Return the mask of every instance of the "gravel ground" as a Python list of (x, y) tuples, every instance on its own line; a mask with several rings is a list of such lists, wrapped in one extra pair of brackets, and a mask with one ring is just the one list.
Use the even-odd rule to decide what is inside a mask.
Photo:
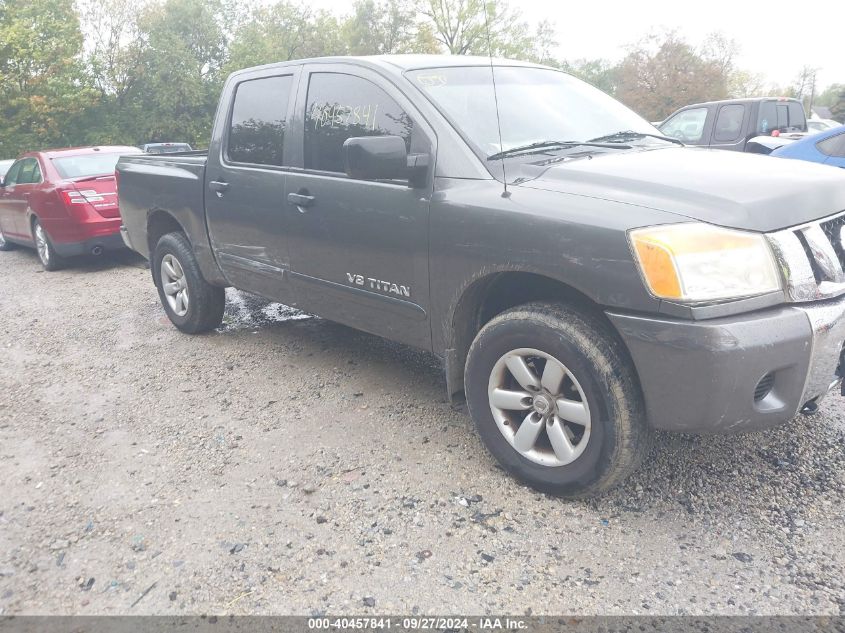
[(208, 336), (187, 337), (168, 324), (143, 262), (128, 254), (78, 262), (62, 273), (42, 273), (33, 251), (0, 253), (4, 273), (0, 301), (0, 526), (0, 614), (453, 613), (580, 614), (845, 614), (845, 455), (845, 409), (840, 398), (829, 398), (819, 414), (762, 434), (727, 437), (658, 436), (655, 449), (642, 471), (614, 492), (593, 501), (567, 502), (541, 495), (508, 479), (485, 452), (467, 416), (449, 408), (438, 363), (429, 355), (230, 290), (225, 326)]

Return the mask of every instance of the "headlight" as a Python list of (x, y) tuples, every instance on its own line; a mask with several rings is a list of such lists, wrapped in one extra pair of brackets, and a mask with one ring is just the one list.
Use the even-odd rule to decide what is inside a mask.
[(760, 234), (725, 229), (702, 223), (686, 223), (633, 230), (628, 234), (642, 274), (652, 294), (660, 298), (691, 302), (731, 299), (763, 294), (781, 289), (781, 280), (772, 253), (764, 236)]

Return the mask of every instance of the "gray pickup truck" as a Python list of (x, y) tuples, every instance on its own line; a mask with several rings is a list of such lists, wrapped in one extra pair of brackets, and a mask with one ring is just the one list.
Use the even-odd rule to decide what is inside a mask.
[(178, 329), (193, 334), (220, 325), (228, 285), (433, 353), (443, 361), (449, 398), (466, 403), (485, 445), (506, 470), (535, 487), (566, 497), (603, 492), (633, 471), (647, 453), (652, 428), (695, 433), (761, 430), (813, 410), (840, 381), (845, 317), (845, 174), (822, 166), (740, 153), (685, 147), (603, 93), (560, 71), (528, 64), (467, 57), (391, 56), (367, 58), (328, 58), (275, 64), (236, 72), (226, 81), (207, 154), (125, 156), (117, 164), (125, 243), (147, 258), (165, 311)]
[(682, 141), (686, 144), (728, 150), (767, 154), (790, 140), (790, 136), (800, 138), (808, 132), (808, 125), (802, 103), (796, 99), (780, 97), (755, 97), (694, 104), (679, 109), (657, 126), (660, 132), (665, 135)]

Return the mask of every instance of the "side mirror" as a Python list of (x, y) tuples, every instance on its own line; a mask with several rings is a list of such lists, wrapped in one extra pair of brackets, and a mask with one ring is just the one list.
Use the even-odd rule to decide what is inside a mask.
[(343, 151), (346, 174), (352, 178), (367, 180), (388, 180), (395, 179), (408, 180), (412, 186), (419, 186), (424, 183), (428, 168), (429, 158), (427, 154), (408, 154), (404, 140), (398, 136), (375, 136), (371, 137), (350, 137), (344, 142)]

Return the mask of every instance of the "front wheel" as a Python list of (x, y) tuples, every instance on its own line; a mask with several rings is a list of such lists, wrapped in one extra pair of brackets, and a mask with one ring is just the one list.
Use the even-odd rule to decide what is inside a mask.
[(634, 370), (623, 347), (606, 324), (582, 311), (558, 304), (536, 303), (513, 308), (495, 317), (481, 329), (469, 351), (465, 373), (465, 386), (469, 409), (480, 435), (491, 454), (514, 476), (538, 489), (564, 497), (582, 497), (607, 491), (634, 471), (648, 450), (650, 434), (645, 418), (643, 401)]
[(2, 228), (0, 228), (0, 252), (5, 251), (9, 251), (14, 248), (14, 244), (7, 241), (3, 233)]
[(34, 219), (32, 227), (37, 253), (44, 270), (50, 272), (61, 269), (65, 263), (64, 259), (57, 254), (53, 245), (49, 237), (38, 219)]
[(159, 241), (155, 248), (151, 264), (155, 281), (161, 302), (171, 322), (180, 330), (186, 333), (194, 334), (209, 331), (221, 324), (225, 305), (225, 289), (209, 284), (202, 275), (190, 244), (184, 234), (175, 232), (164, 235)]

